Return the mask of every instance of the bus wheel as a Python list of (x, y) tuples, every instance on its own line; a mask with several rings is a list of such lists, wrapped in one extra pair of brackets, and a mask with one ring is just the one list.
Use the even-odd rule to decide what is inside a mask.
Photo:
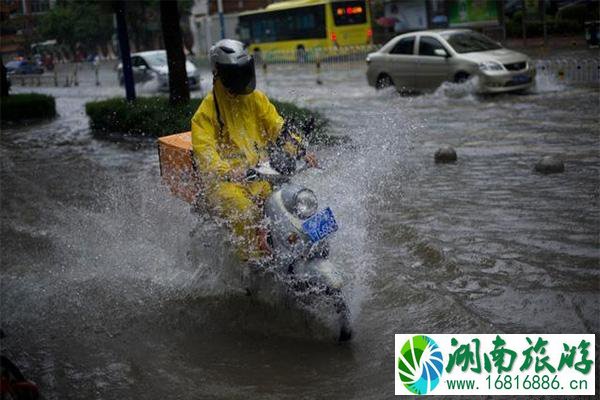
[(386, 74), (382, 74), (377, 78), (376, 85), (376, 89), (381, 89), (389, 87), (394, 85), (394, 84), (390, 76)]
[(303, 45), (299, 45), (296, 50), (296, 58), (298, 63), (305, 63), (306, 61), (306, 51)]

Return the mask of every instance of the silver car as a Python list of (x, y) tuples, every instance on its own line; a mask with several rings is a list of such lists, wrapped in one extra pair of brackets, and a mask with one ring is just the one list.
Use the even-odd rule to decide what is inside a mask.
[(366, 61), (368, 65), (367, 78), (370, 85), (379, 88), (394, 85), (401, 92), (415, 92), (433, 91), (445, 81), (461, 83), (472, 77), (478, 77), (479, 92), (492, 93), (529, 89), (534, 84), (536, 71), (529, 58), (524, 54), (504, 48), (498, 43), (479, 33), (465, 29), (450, 29), (446, 30), (432, 30), (408, 33), (393, 38), (378, 51), (368, 55)]
[[(168, 90), (169, 85), (167, 57), (165, 49), (135, 53), (131, 54), (132, 70), (135, 84), (157, 79), (160, 90)], [(188, 78), (188, 82), (190, 89), (200, 89), (200, 72), (192, 62), (186, 60), (186, 70)], [(121, 86), (124, 82), (122, 66), (120, 62), (117, 67), (118, 81)]]

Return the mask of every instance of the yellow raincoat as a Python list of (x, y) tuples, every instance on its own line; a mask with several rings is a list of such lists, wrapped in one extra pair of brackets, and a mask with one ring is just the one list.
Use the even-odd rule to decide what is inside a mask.
[[(193, 149), (198, 161), (200, 171), (208, 177), (205, 181), (208, 200), (218, 213), (230, 223), (235, 234), (242, 242), (239, 247), (241, 257), (247, 259), (261, 256), (256, 231), (261, 219), (261, 205), (271, 192), (270, 184), (265, 181), (242, 183), (228, 181), (230, 172), (240, 167), (247, 169), (256, 166), (260, 159), (267, 157), (266, 148), (278, 138), (284, 123), (283, 119), (268, 99), (265, 94), (257, 90), (248, 95), (231, 95), (217, 78), (213, 91), (205, 97), (192, 119), (191, 124)], [(214, 97), (216, 93), (220, 121), (219, 121)]]

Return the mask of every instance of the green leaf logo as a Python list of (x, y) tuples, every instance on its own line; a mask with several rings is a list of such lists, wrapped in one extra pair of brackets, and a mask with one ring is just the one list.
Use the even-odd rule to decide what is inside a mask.
[(443, 355), (436, 342), (426, 336), (421, 335), (419, 336), (414, 336), (405, 343), (401, 349), (398, 359), (398, 369), (399, 377), (403, 384), (411, 393), (418, 394), (426, 394), (430, 392), (439, 384), (443, 369)]

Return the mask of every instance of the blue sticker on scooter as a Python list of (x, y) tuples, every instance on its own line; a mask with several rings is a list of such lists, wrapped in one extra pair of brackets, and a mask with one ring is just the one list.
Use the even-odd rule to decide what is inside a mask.
[(338, 227), (332, 211), (328, 206), (326, 209), (318, 212), (305, 221), (302, 225), (303, 230), (310, 238), (312, 242), (316, 242), (324, 238), (337, 231)]

